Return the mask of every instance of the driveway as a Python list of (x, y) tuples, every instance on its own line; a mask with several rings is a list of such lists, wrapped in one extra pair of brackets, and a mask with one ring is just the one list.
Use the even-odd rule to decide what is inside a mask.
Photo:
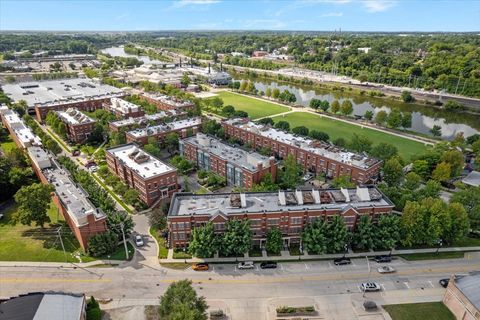
[(132, 234), (132, 241), (135, 235), (141, 235), (145, 244), (141, 247), (136, 247), (136, 251), (135, 255), (130, 264), (135, 268), (144, 266), (149, 267), (156, 269), (160, 267), (158, 259), (157, 246), (156, 242), (150, 234), (149, 231), (150, 227), (148, 219), (148, 214), (141, 214), (141, 213), (132, 215), (132, 218), (135, 224), (134, 230)]

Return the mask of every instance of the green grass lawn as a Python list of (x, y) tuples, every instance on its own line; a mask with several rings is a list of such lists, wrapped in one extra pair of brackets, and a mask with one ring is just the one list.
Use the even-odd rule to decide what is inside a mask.
[(156, 240), (159, 246), (159, 253), (158, 258), (162, 259), (166, 259), (168, 255), (168, 249), (166, 246), (165, 239), (161, 237), (158, 230), (156, 228), (152, 227), (150, 229), (150, 233)]
[(467, 247), (476, 246), (480, 246), (480, 238), (478, 238), (466, 237), (466, 238), (459, 240), (455, 242), (450, 246), (452, 247)]
[(373, 145), (383, 142), (391, 144), (397, 147), (400, 155), (406, 159), (410, 159), (414, 155), (423, 153), (427, 148), (424, 144), (414, 141), (382, 132), (366, 128), (362, 128), (356, 125), (315, 115), (311, 113), (301, 112), (296, 112), (280, 116), (274, 117), (274, 121), (284, 120), (290, 123), (290, 128), (301, 126), (305, 126), (311, 130), (313, 129), (325, 132), (329, 135), (331, 140), (334, 140), (338, 138), (343, 138), (347, 141), (351, 139), (353, 133), (366, 136), (373, 142)]
[(5, 153), (9, 153), (12, 149), (16, 147), (15, 141), (14, 143), (11, 139), (9, 139), (5, 141), (1, 143), (0, 142), (0, 147)]
[(289, 111), (289, 108), (266, 101), (264, 101), (250, 97), (226, 91), (218, 92), (218, 96), (224, 101), (224, 106), (228, 105), (232, 105), (236, 110), (240, 110), (248, 113), (251, 119), (255, 119), (280, 113)]
[[(62, 239), (64, 243), (67, 254), (67, 260), (70, 262), (78, 262), (73, 253), (82, 251), (76, 239), (70, 231), (69, 227), (65, 223), (61, 213), (57, 213), (57, 207), (52, 203), (48, 212), (51, 222), (44, 227), (26, 226), (20, 224), (12, 225), (12, 216), (19, 207), (15, 204), (1, 212), (5, 215), (0, 221), (0, 260), (5, 261), (34, 261), (57, 262), (65, 262), (65, 257), (56, 233), (58, 226), (62, 225)], [(95, 259), (82, 255), (81, 258), (83, 262), (93, 261)]]
[[(102, 257), (99, 259), (112, 260), (126, 260), (126, 254), (125, 249), (123, 243), (118, 246), (118, 248), (115, 252), (110, 255)], [(129, 253), (129, 259), (130, 261), (133, 257), (135, 249), (131, 243), (127, 241), (127, 249)]]
[(393, 320), (422, 320), (426, 319), (445, 320), (454, 320), (455, 318), (448, 308), (441, 302), (431, 302), (427, 303), (402, 304), (390, 305), (384, 305), (383, 307), (389, 314)]
[(183, 252), (183, 250), (178, 249), (180, 250), (174, 250), (173, 257), (173, 259), (190, 259), (193, 257), (186, 251), (187, 252)]
[(454, 251), (452, 252), (439, 252), (438, 254), (433, 252), (434, 253), (419, 253), (413, 254), (401, 255), (399, 256), (409, 261), (431, 260), (440, 259), (459, 259), (464, 258), (464, 252), (460, 252)]

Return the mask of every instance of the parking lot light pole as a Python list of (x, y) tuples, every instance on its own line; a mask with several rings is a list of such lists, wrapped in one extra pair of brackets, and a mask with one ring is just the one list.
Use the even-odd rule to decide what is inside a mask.
[[(365, 256), (367, 262), (368, 270), (368, 276), (367, 283), (369, 283), (371, 274), (371, 267), (369, 261), (368, 256)], [(363, 293), (362, 297), (365, 297), (366, 292), (366, 288), (363, 288)]]

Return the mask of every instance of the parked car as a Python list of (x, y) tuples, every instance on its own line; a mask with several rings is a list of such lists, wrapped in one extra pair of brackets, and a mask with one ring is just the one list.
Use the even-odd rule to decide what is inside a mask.
[(351, 259), (349, 258), (344, 257), (340, 258), (337, 258), (333, 260), (334, 265), (346, 265), (351, 264)]
[(263, 269), (273, 269), (277, 268), (277, 263), (273, 261), (265, 261), (267, 262), (263, 262), (260, 264), (260, 268)]
[(98, 170), (98, 166), (94, 165), (92, 166), (91, 166), (88, 168), (89, 172), (93, 173), (97, 171)]
[(377, 269), (379, 273), (392, 273), (396, 271), (395, 268), (394, 268), (390, 266), (382, 266)]
[(302, 178), (302, 180), (306, 182), (307, 181), (308, 181), (313, 178), (313, 174), (309, 173), (305, 174)]
[(242, 262), (238, 263), (238, 269), (242, 270), (247, 269), (253, 269), (255, 268), (254, 263), (253, 261), (244, 261), (246, 262)]
[(144, 245), (144, 242), (142, 236), (138, 235), (136, 235), (135, 238), (135, 243), (137, 247), (140, 247)]
[(197, 263), (192, 265), (192, 269), (196, 271), (205, 271), (209, 270), (209, 266), (208, 263)]
[(380, 285), (374, 282), (370, 282), (366, 283), (362, 283), (361, 286), (361, 290), (364, 292), (371, 292), (380, 291), (381, 289)]
[(448, 278), (443, 279), (439, 280), (439, 284), (444, 288), (446, 288), (448, 286), (449, 282), (450, 279)]
[(93, 160), (88, 160), (85, 165), (86, 168), (91, 168), (89, 167), (95, 166), (97, 165), (95, 161)]
[(72, 156), (79, 156), (81, 154), (80, 150), (76, 149), (78, 150), (73, 150), (72, 152)]
[(378, 263), (388, 263), (392, 261), (392, 257), (389, 255), (377, 255), (379, 256), (375, 256), (374, 260)]

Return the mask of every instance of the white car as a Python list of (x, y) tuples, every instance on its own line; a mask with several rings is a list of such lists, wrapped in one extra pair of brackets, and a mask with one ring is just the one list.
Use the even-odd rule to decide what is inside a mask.
[(393, 267), (389, 266), (382, 266), (377, 269), (379, 273), (392, 273), (396, 271)]
[(92, 173), (96, 172), (98, 170), (98, 166), (92, 166), (89, 168), (87, 169)]
[(246, 262), (242, 262), (238, 263), (238, 266), (237, 266), (239, 270), (252, 269), (254, 269), (255, 268), (254, 263), (253, 261), (244, 261)]
[(364, 292), (369, 292), (380, 291), (381, 289), (380, 285), (377, 283), (373, 282), (369, 282), (367, 283), (362, 283), (361, 286), (361, 290)]
[(313, 175), (310, 173), (305, 174), (302, 178), (302, 180), (306, 182), (307, 181), (308, 181), (313, 178)]
[(136, 235), (135, 238), (135, 243), (137, 247), (140, 247), (144, 245), (144, 242), (141, 236), (140, 235)]

